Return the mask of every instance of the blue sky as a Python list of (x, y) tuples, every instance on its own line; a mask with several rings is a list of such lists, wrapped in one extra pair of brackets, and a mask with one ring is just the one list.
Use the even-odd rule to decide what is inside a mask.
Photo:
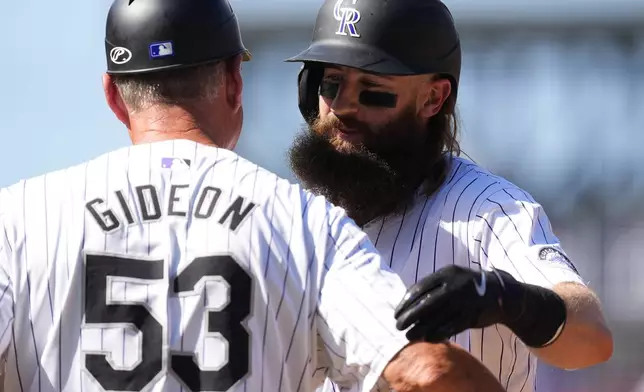
[(27, 1), (3, 1), (0, 7), (0, 87), (0, 113), (2, 117), (2, 146), (0, 158), (0, 186), (5, 186), (24, 178), (72, 165), (128, 143), (126, 130), (111, 114), (103, 99), (100, 74), (104, 71), (103, 46), (104, 15), (108, 6), (95, 1), (67, 0), (63, 2), (25, 0)]

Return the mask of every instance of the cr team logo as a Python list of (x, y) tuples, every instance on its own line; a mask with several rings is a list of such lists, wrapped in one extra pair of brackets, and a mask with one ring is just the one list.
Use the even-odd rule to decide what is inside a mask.
[[(343, 2), (346, 0), (338, 0), (333, 8), (334, 17), (339, 23), (338, 29), (335, 34), (344, 36), (349, 35), (352, 37), (361, 37), (357, 30), (356, 24), (361, 20), (361, 14), (357, 9), (349, 7), (343, 7)], [(351, 0), (354, 6), (358, 0)]]

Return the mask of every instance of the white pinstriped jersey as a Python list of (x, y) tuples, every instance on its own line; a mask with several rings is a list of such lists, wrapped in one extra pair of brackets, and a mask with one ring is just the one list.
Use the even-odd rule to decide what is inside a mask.
[[(584, 283), (573, 265), (565, 254), (542, 207), (526, 192), (504, 179), (494, 175), (472, 162), (459, 158), (452, 158), (451, 172), (439, 191), (430, 197), (422, 196), (400, 216), (372, 221), (364, 229), (381, 253), (384, 261), (409, 285), (443, 267), (452, 264), (473, 268), (497, 268), (507, 271), (520, 281), (549, 288), (560, 282)], [(482, 361), (499, 379), (508, 392), (529, 392), (534, 391), (537, 360), (511, 331), (503, 326), (466, 331), (451, 339)], [(342, 390), (327, 379), (323, 391)]]
[(327, 367), (338, 382), (362, 392), (376, 389), (380, 374), (392, 356), (408, 342), (395, 328), (393, 309), (406, 290), (400, 278), (381, 265), (379, 256), (365, 234), (339, 209), (226, 150), (200, 145), (184, 139), (123, 148), (78, 166), (23, 181), (0, 191), (0, 350), (8, 350), (5, 391), (194, 391), (209, 390), (241, 392), (311, 391), (324, 380), (313, 378), (317, 367)]

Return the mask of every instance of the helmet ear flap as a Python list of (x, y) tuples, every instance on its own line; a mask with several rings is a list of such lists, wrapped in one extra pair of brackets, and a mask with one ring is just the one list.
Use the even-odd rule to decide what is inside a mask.
[(305, 62), (298, 76), (298, 105), (301, 113), (307, 123), (312, 124), (317, 118), (319, 114), (319, 92), (320, 84), (324, 75), (324, 66), (315, 63)]

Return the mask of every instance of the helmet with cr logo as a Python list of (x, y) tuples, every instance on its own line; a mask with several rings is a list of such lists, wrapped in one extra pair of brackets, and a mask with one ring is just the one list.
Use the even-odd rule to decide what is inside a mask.
[(318, 117), (318, 92), (325, 65), (331, 64), (351, 67), (375, 74), (397, 75), (441, 74), (452, 81), (452, 94), (456, 94), (461, 70), (461, 46), (451, 13), (440, 0), (326, 0), (318, 13), (311, 44), (307, 49), (286, 61), (304, 63), (298, 78), (300, 112), (308, 122)]

